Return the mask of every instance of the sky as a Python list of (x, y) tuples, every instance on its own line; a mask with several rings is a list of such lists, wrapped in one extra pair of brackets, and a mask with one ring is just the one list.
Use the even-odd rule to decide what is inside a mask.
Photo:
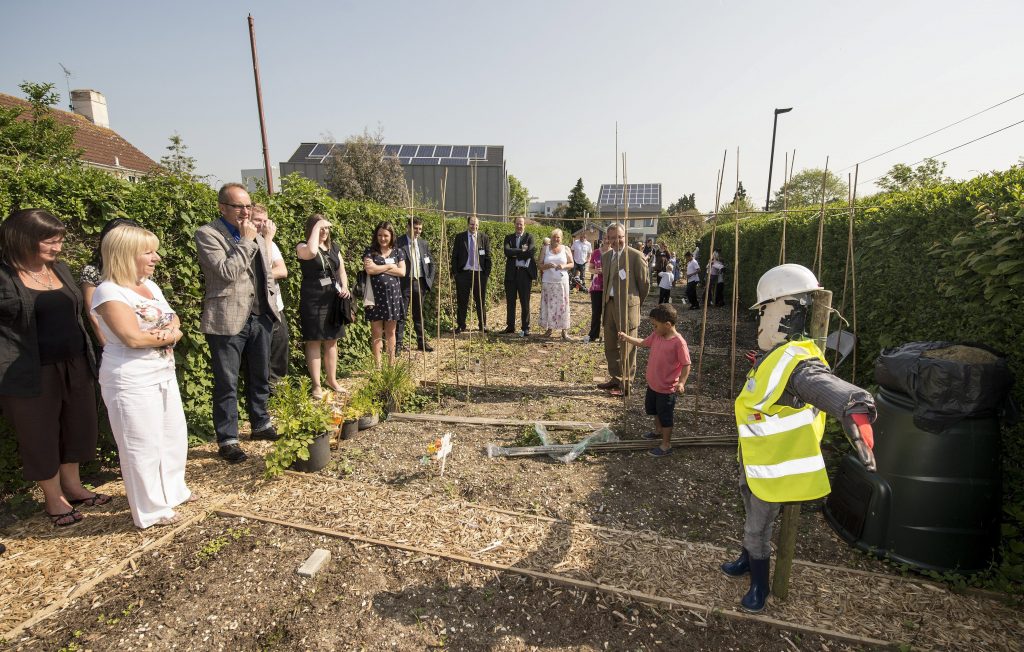
[[(703, 1), (632, 2), (525, 0), (509, 3), (457, 1), (289, 2), (178, 1), (171, 3), (108, 1), (88, 3), (53, 0), (5, 3), (0, 14), (0, 92), (19, 96), (21, 81), (53, 82), (67, 103), (62, 64), (72, 72), (71, 88), (95, 88), (107, 97), (111, 127), (157, 161), (176, 131), (213, 184), (240, 179), (240, 169), (263, 167), (246, 15), (255, 19), (271, 160), (286, 161), (300, 143), (380, 129), (391, 143), (504, 145), (508, 168), (538, 200), (564, 199), (579, 177), (591, 199), (616, 176), (615, 128), (629, 183), (663, 183), (663, 206), (693, 192), (702, 211), (713, 208), (717, 174), (727, 151), (723, 196), (730, 199), (738, 176), (756, 204), (763, 204), (767, 187), (774, 108), (794, 107), (779, 117), (772, 188), (781, 185), (784, 152), (796, 150), (795, 171), (826, 164), (844, 179), (859, 162), (1024, 92), (1024, 40), (1018, 35), (1024, 19), (1022, 0), (821, 2)], [(898, 162), (910, 164), (1024, 119), (1023, 97), (861, 166), (859, 194), (875, 192), (872, 181)], [(949, 176), (960, 179), (1016, 164), (1024, 152), (1023, 124), (941, 156)]]

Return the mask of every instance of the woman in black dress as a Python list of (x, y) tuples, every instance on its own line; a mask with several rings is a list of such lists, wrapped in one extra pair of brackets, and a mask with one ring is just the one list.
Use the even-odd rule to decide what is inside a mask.
[(320, 375), (322, 358), (328, 388), (337, 391), (341, 389), (336, 377), (338, 355), (337, 340), (344, 335), (344, 327), (333, 323), (329, 318), (336, 297), (348, 298), (349, 294), (347, 277), (339, 248), (332, 241), (330, 235), (331, 224), (318, 213), (307, 219), (305, 230), (308, 240), (296, 246), (296, 251), (302, 275), (300, 294), (300, 329), (304, 345), (305, 360), (312, 382), (312, 394), (315, 399), (323, 398)]
[(388, 222), (381, 222), (376, 226), (371, 246), (365, 251), (363, 261), (373, 293), (374, 305), (365, 309), (367, 319), (371, 324), (371, 344), (376, 366), (380, 367), (382, 348), (385, 342), (389, 360), (393, 364), (395, 360), (396, 323), (403, 318), (405, 308), (399, 278), (406, 274), (405, 256), (402, 250), (395, 246), (396, 241), (393, 226)]

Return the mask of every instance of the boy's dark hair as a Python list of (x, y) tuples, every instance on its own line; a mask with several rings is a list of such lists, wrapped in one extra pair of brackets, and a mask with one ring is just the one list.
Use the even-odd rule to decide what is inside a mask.
[(652, 309), (650, 313), (650, 318), (658, 322), (675, 324), (678, 318), (678, 314), (675, 308), (670, 304), (660, 304)]

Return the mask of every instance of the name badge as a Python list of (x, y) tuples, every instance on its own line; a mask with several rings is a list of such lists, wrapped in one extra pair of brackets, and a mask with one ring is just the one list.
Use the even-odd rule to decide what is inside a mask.
[(486, 255), (486, 250), (484, 249), (479, 249), (478, 252), (479, 255), (482, 256)]
[(387, 264), (393, 264), (395, 263), (395, 259), (392, 257), (388, 257), (384, 259), (386, 265)]
[(620, 269), (618, 274), (620, 279), (625, 281), (627, 277), (624, 269)]
[(423, 263), (425, 264), (429, 264), (431, 261), (430, 262), (430, 257), (424, 257), (423, 259)]
[(326, 287), (331, 285), (333, 281), (329, 278), (320, 278), (319, 280), (322, 287)]

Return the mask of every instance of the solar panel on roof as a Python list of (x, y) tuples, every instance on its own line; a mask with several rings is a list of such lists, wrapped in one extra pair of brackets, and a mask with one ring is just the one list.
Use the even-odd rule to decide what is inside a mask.
[(434, 153), (435, 145), (421, 145), (418, 149), (416, 156), (419, 157), (433, 157)]
[(408, 165), (410, 164), (412, 159), (410, 158), (399, 158), (398, 160), (401, 165)]
[(452, 146), (451, 158), (467, 158), (469, 153), (469, 146)]
[(417, 157), (411, 159), (411, 164), (420, 165), (438, 165), (438, 159), (431, 157)]
[(443, 157), (451, 157), (452, 146), (448, 145), (441, 145), (435, 147), (434, 156)]
[(401, 145), (390, 144), (385, 146), (384, 151), (384, 156), (398, 156), (401, 149)]
[(459, 166), (469, 166), (469, 159), (465, 158), (440, 158), (440, 165)]
[(317, 143), (313, 148), (307, 155), (307, 158), (320, 157), (325, 157), (330, 151), (332, 144), (328, 143)]
[(400, 156), (405, 157), (412, 157), (416, 155), (417, 147), (416, 145), (402, 145), (401, 147)]
[(474, 159), (482, 159), (486, 158), (486, 146), (469, 146), (469, 158)]

